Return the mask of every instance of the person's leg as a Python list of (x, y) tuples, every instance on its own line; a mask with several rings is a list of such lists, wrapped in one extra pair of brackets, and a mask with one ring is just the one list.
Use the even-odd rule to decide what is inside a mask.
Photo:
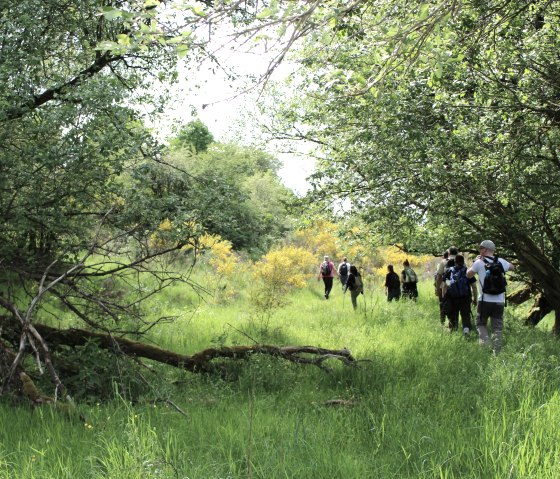
[(492, 336), (494, 353), (497, 354), (500, 352), (502, 343), (503, 317), (504, 313), (504, 303), (494, 303), (491, 314)]
[(470, 314), (470, 298), (469, 297), (460, 299), (459, 312), (460, 313), (463, 330), (464, 333), (467, 334), (472, 330), (472, 324)]
[(351, 290), (351, 300), (354, 311), (355, 310), (357, 309), (357, 298), (360, 293), (359, 291), (355, 290)]
[(438, 293), (439, 310), (440, 314), (440, 322), (442, 326), (445, 322), (446, 315), (445, 312), (445, 303), (441, 295), (441, 290), (439, 290)]
[(446, 299), (447, 316), (449, 319), (449, 329), (452, 331), (456, 331), (458, 328), (459, 308), (459, 304), (456, 298), (450, 298), (450, 297)]
[(476, 322), (477, 328), (479, 335), (479, 345), (490, 347), (491, 345), (489, 338), (487, 327), (488, 311), (491, 303), (485, 303), (479, 300), (477, 307), (477, 317)]
[(328, 278), (324, 278), (325, 284), (325, 298), (328, 299), (333, 286), (333, 277), (326, 277)]

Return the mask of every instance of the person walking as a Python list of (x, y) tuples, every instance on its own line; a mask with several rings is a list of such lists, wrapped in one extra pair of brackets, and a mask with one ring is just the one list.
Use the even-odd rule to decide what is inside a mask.
[(347, 257), (343, 257), (342, 261), (339, 265), (337, 271), (338, 271), (338, 275), (342, 286), (343, 291), (347, 290), (345, 288), (349, 274), (349, 270), (351, 265), (347, 262)]
[(434, 277), (434, 282), (435, 294), (438, 298), (439, 309), (440, 315), (440, 321), (442, 325), (445, 323), (445, 319), (446, 317), (444, 309), (444, 304), (442, 294), (442, 290), (441, 285), (442, 277), (440, 277), (438, 272), (442, 264), (444, 268), (447, 262), (449, 253), (447, 249), (443, 254), (443, 258), (438, 264)]
[(351, 300), (354, 311), (357, 309), (357, 297), (361, 294), (363, 294), (363, 283), (362, 278), (359, 272), (356, 267), (352, 265), (349, 270), (349, 274), (347, 280), (345, 284), (345, 288), (344, 293), (350, 288)]
[(385, 286), (387, 298), (387, 302), (391, 302), (394, 298), (397, 302), (400, 298), (401, 293), (400, 284), (400, 280), (398, 274), (395, 273), (393, 265), (389, 264), (387, 267), (388, 272), (386, 276)]
[(444, 276), (443, 288), (442, 289), (445, 300), (445, 313), (449, 320), (449, 328), (452, 332), (458, 329), (459, 314), (460, 315), (463, 329), (463, 334), (467, 337), (472, 329), (471, 314), (471, 303), (476, 306), (477, 302), (477, 291), (476, 280), (474, 277), (466, 278), (467, 269), (463, 255), (457, 254), (455, 257), (455, 265), (448, 269)]
[[(502, 343), (503, 320), (505, 303), (505, 293), (506, 287), (505, 272), (514, 270), (515, 266), (504, 259), (495, 254), (496, 246), (491, 240), (483, 240), (479, 246), (479, 254), (475, 261), (465, 274), (469, 279), (477, 275), (480, 291), (478, 299), (476, 323), (479, 334), (479, 341), (482, 346), (492, 347), (495, 354), (499, 353)], [(489, 338), (487, 326), (489, 317), (491, 321), (492, 339)]]
[(402, 291), (402, 297), (411, 299), (415, 301), (418, 296), (417, 283), (418, 281), (416, 273), (410, 265), (410, 264), (407, 258), (403, 263), (404, 268), (401, 273)]
[(446, 312), (445, 299), (443, 293), (443, 279), (444, 275), (448, 269), (454, 265), (454, 259), (458, 252), (458, 248), (454, 246), (450, 246), (447, 251), (447, 257), (444, 253), (444, 259), (439, 263), (436, 274), (436, 293), (440, 299), (440, 319), (442, 326), (444, 325), (446, 316)]
[(330, 294), (333, 286), (333, 280), (336, 273), (338, 275), (335, 269), (334, 263), (330, 260), (329, 256), (325, 255), (324, 257), (324, 261), (321, 263), (318, 278), (318, 282), (322, 277), (324, 284), (324, 295), (325, 299), (329, 299)]

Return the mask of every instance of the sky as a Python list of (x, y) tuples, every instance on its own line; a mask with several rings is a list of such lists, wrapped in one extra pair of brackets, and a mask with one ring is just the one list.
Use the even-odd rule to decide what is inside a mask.
[[(197, 71), (181, 69), (181, 78), (174, 91), (176, 98), (166, 113), (168, 122), (187, 123), (197, 117), (205, 123), (216, 140), (222, 142), (236, 141), (241, 144), (251, 144), (250, 134), (259, 131), (260, 125), (264, 120), (255, 107), (259, 89), (243, 93), (238, 92), (245, 84), (247, 76), (259, 77), (267, 70), (268, 60), (265, 54), (250, 53), (235, 51), (223, 51), (219, 54), (221, 63), (226, 69), (231, 69), (242, 76), (237, 82), (228, 79), (226, 71), (213, 68), (208, 64), (200, 65)], [(277, 157), (283, 164), (279, 174), (284, 184), (300, 196), (304, 194), (310, 186), (306, 180), (314, 171), (314, 160), (305, 156), (303, 147), (300, 155), (282, 153), (282, 143), (267, 142), (266, 150)], [(288, 63), (277, 68), (273, 74), (271, 81), (281, 81), (292, 71)]]

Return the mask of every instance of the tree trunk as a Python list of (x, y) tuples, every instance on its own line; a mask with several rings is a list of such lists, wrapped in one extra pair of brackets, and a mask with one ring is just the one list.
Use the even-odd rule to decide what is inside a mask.
[[(520, 266), (531, 276), (532, 282), (542, 291), (542, 295), (546, 300), (549, 312), (555, 310), (557, 319), (560, 312), (560, 272), (524, 230), (515, 227), (510, 221), (501, 232), (505, 243), (509, 245), (516, 254)], [(499, 211), (503, 218), (511, 218), (506, 209), (500, 207)], [(560, 329), (555, 326), (553, 331), (556, 335), (560, 333)], [(541, 320), (544, 315), (541, 315), (537, 322)], [(530, 323), (528, 317), (526, 323)]]
[(529, 312), (529, 314), (525, 321), (525, 324), (531, 326), (535, 326), (549, 313), (553, 310), (546, 298), (546, 297), (540, 294), (536, 298), (534, 304)]
[[(92, 340), (100, 347), (133, 357), (138, 357), (148, 359), (186, 370), (194, 373), (209, 372), (216, 370), (213, 360), (222, 358), (231, 359), (245, 359), (254, 354), (262, 354), (278, 357), (293, 362), (304, 364), (312, 364), (325, 369), (323, 363), (328, 359), (336, 359), (348, 364), (355, 364), (355, 360), (348, 349), (335, 350), (320, 348), (312, 346), (286, 346), (282, 347), (270, 345), (238, 346), (215, 348), (210, 348), (190, 356), (177, 353), (154, 346), (127, 339), (80, 329), (72, 329), (62, 330), (39, 324), (34, 324), (37, 330), (46, 342), (54, 348), (58, 345), (75, 346), (81, 346)], [(17, 323), (9, 318), (4, 318), (3, 324), (8, 327), (2, 330), (2, 336), (13, 340), (17, 333)]]

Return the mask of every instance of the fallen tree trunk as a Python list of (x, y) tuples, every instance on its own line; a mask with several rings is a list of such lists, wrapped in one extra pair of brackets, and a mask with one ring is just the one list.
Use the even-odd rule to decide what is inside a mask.
[[(181, 354), (143, 343), (110, 335), (87, 331), (82, 329), (70, 329), (62, 330), (39, 324), (34, 324), (37, 330), (46, 342), (54, 348), (58, 345), (63, 345), (73, 347), (82, 346), (89, 342), (94, 341), (99, 347), (137, 358), (144, 358), (196, 373), (210, 372), (216, 369), (213, 361), (217, 359), (245, 359), (256, 354), (267, 355), (302, 364), (312, 364), (326, 370), (323, 364), (327, 359), (335, 359), (347, 364), (354, 364), (355, 360), (348, 349), (333, 350), (311, 346), (279, 346), (258, 344), (250, 346), (237, 346), (214, 348), (209, 348), (190, 356)], [(16, 322), (11, 322), (11, 326), (17, 326)], [(3, 331), (3, 336), (7, 331)]]
[(535, 292), (531, 286), (528, 285), (507, 294), (507, 303), (517, 305), (521, 304), (529, 300)]

